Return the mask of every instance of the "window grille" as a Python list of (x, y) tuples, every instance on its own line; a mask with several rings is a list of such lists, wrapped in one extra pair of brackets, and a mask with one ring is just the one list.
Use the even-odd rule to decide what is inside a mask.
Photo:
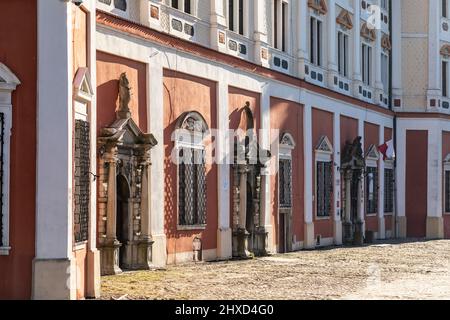
[(180, 156), (179, 173), (179, 224), (183, 226), (206, 225), (206, 171), (204, 150), (200, 149), (186, 148), (181, 148), (179, 155)]
[(376, 214), (378, 210), (378, 168), (374, 167), (369, 167), (367, 168), (366, 177), (366, 200), (367, 214)]
[(333, 188), (333, 167), (332, 162), (317, 162), (317, 192), (316, 196), (317, 200), (317, 217), (330, 217), (332, 210)]
[(292, 161), (287, 159), (280, 159), (279, 164), (279, 202), (281, 208), (292, 208)]
[(74, 196), (75, 200), (74, 221), (74, 235), (76, 244), (88, 240), (89, 220), (90, 187), (90, 127), (88, 122), (80, 120), (76, 120), (75, 129), (75, 192)]
[(394, 173), (393, 169), (385, 169), (385, 180), (384, 185), (385, 183), (384, 192), (384, 212), (387, 213), (393, 213), (394, 209)]

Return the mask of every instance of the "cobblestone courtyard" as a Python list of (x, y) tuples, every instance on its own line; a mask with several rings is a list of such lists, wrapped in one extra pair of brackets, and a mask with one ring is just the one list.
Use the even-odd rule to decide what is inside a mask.
[(193, 264), (172, 266), (163, 271), (129, 272), (118, 276), (102, 278), (102, 299), (205, 299), (209, 300), (234, 299), (254, 300), (267, 299), (306, 299), (310, 300), (321, 299), (450, 299), (450, 241), (428, 241), (430, 242), (377, 244), (360, 248), (336, 248), (313, 251), (305, 251), (283, 255), (278, 255), (246, 261), (237, 261)]

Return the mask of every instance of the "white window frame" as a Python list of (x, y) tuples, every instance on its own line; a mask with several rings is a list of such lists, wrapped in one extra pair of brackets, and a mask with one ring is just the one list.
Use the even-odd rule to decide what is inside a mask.
[[(351, 55), (350, 46), (351, 36), (349, 32), (345, 31), (342, 27), (338, 27), (337, 33), (336, 44), (337, 48), (336, 53), (336, 58), (338, 62), (338, 71), (340, 76), (345, 78), (349, 78), (350, 70), (350, 53)], [(339, 35), (340, 34), (342, 34), (344, 42), (342, 44), (342, 48), (340, 48)], [(339, 71), (340, 66), (342, 62), (344, 65), (344, 70)], [(346, 55), (342, 56), (342, 55), (345, 51)], [(348, 45), (345, 49), (345, 43)], [(341, 56), (340, 57), (339, 52), (341, 52)], [(345, 42), (345, 38), (348, 40)]]
[[(381, 72), (381, 79), (383, 86), (383, 90), (385, 94), (388, 94), (389, 90), (389, 74), (390, 70), (389, 61), (389, 55), (388, 51), (382, 51), (381, 54), (381, 60), (380, 64)], [(383, 67), (383, 58), (387, 59), (386, 60), (386, 66)], [(383, 79), (383, 69), (386, 73), (385, 74), (385, 79)]]
[[(273, 37), (272, 42), (274, 48), (283, 52), (289, 52), (290, 48), (290, 2), (287, 0), (273, 0), (272, 24), (274, 31), (272, 37)], [(278, 6), (277, 11), (277, 17), (275, 20), (275, 6)], [(283, 21), (283, 11), (286, 10), (285, 15), (285, 21)], [(284, 24), (284, 34), (283, 31), (283, 22)], [(283, 49), (283, 47), (283, 41), (285, 45)]]
[[(318, 163), (323, 162), (328, 163), (332, 163), (332, 167), (334, 164), (333, 157), (334, 149), (330, 141), (327, 136), (322, 136), (318, 144), (315, 149), (315, 163), (314, 161), (315, 175), (314, 196), (315, 216), (316, 220), (329, 220), (333, 217), (333, 212), (330, 212), (328, 216), (319, 216), (317, 210), (317, 197), (318, 199), (317, 190), (318, 185), (317, 176), (317, 167)], [(330, 195), (334, 200), (334, 192)], [(334, 177), (334, 170), (332, 170), (332, 174)], [(333, 181), (333, 190), (335, 187)], [(333, 209), (333, 205), (331, 208)]]
[[(315, 14), (311, 13), (309, 19), (308, 23), (309, 37), (309, 45), (308, 43), (310, 58), (310, 63), (315, 66), (322, 68), (324, 67), (324, 59), (325, 55), (324, 52), (325, 48), (324, 43), (324, 36), (326, 33), (324, 32), (325, 24), (322, 18)], [(318, 21), (321, 22), (320, 43), (318, 43), (317, 35), (318, 35), (318, 30), (317, 23)], [(315, 19), (313, 26), (314, 30), (311, 30), (311, 19)], [(318, 44), (320, 45), (320, 54), (317, 53)], [(318, 62), (320, 59), (320, 65)], [(313, 37), (313, 39), (310, 38)]]
[(172, 7), (172, 0), (169, 0), (169, 6), (176, 10), (178, 10), (186, 14), (194, 16), (197, 16), (197, 11), (196, 13), (197, 7), (197, 0), (190, 0), (191, 2), (191, 6), (190, 10), (191, 12), (189, 13), (185, 11), (185, 0), (177, 0), (178, 2), (178, 9)]
[(3, 200), (2, 216), (3, 236), (2, 240), (3, 245), (0, 249), (0, 256), (4, 255), (8, 255), (11, 249), (9, 240), (10, 220), (9, 203), (10, 171), (10, 148), (12, 124), (12, 93), (16, 88), (17, 86), (21, 84), (19, 80), (6, 65), (0, 62), (0, 112), (4, 114), (4, 141), (3, 150), (4, 154), (3, 169)]
[[(443, 18), (449, 18), (449, 4), (448, 0), (441, 0), (440, 7), (440, 11), (442, 19)], [(444, 13), (444, 5), (445, 3), (446, 10)]]
[[(243, 31), (241, 35), (240, 31), (240, 27), (239, 4), (239, 0), (231, 0), (227, 0), (225, 4), (226, 4), (225, 13), (226, 11), (226, 18), (227, 26), (230, 31), (248, 38), (249, 30), (249, 5), (249, 1), (243, 0), (243, 25), (242, 27)], [(229, 1), (233, 1), (233, 8), (234, 12), (231, 13), (229, 9)], [(230, 26), (230, 14), (234, 15), (233, 16), (233, 26)]]
[[(441, 76), (440, 74), (441, 82), (441, 95), (446, 98), (449, 98), (450, 96), (450, 87), (449, 83), (450, 69), (450, 62), (449, 57), (445, 56), (442, 56), (441, 61)], [(443, 69), (444, 61), (446, 64), (446, 71), (445, 69), (446, 77), (446, 94), (444, 95), (443, 75), (444, 71)]]
[[(362, 40), (360, 49), (361, 51), (361, 73), (362, 79), (364, 86), (371, 87), (372, 87), (373, 83), (374, 75), (374, 70), (373, 66), (374, 60), (374, 51), (373, 44), (372, 46), (369, 42), (363, 41)], [(364, 77), (364, 73), (367, 80), (366, 82), (364, 78)], [(363, 50), (364, 47), (366, 47), (366, 50)], [(367, 53), (370, 52), (370, 55)], [(364, 56), (366, 56), (365, 58), (364, 60)], [(368, 61), (369, 59), (370, 57), (370, 61)], [(367, 73), (369, 74), (367, 77)], [(364, 61), (365, 63), (362, 62)]]
[(105, 3), (101, 2), (97, 0), (96, 3), (97, 8), (105, 11), (110, 12), (124, 18), (129, 18), (130, 12), (130, 0), (125, 1), (127, 2), (127, 4), (126, 11), (123, 11), (116, 8), (114, 4), (114, 0), (111, 0), (111, 2), (109, 5)]

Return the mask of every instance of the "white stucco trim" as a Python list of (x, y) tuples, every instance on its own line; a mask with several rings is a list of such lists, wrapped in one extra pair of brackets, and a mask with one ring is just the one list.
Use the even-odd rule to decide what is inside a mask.
[[(116, 30), (102, 25), (97, 25), (97, 48), (101, 51), (148, 64), (148, 83), (150, 112), (149, 129), (161, 143), (152, 150), (152, 194), (155, 200), (152, 204), (152, 219), (156, 215), (161, 222), (159, 230), (163, 234), (163, 214), (164, 210), (163, 199), (164, 190), (163, 143), (163, 70), (168, 69), (217, 82), (218, 89), (223, 90), (227, 87), (231, 86), (261, 94), (261, 129), (270, 128), (270, 98), (278, 98), (296, 103), (304, 106), (304, 148), (305, 160), (304, 169), (305, 197), (304, 210), (306, 224), (313, 222), (312, 166), (314, 165), (311, 152), (313, 148), (311, 139), (312, 129), (312, 107), (337, 114), (336, 123), (340, 124), (340, 115), (357, 119), (360, 123), (368, 122), (384, 127), (392, 128), (394, 117), (380, 110), (369, 110), (365, 107), (335, 98), (287, 83), (267, 78), (220, 62), (167, 47)], [(264, 212), (270, 212), (271, 206), (269, 194), (270, 186), (270, 179), (265, 179), (262, 184), (263, 190)], [(226, 115), (229, 109), (224, 98), (218, 94), (218, 114)], [(262, 134), (260, 143), (263, 148), (269, 144), (270, 138)], [(271, 214), (265, 214), (266, 227), (270, 227), (271, 221)], [(307, 43), (303, 37), (299, 36), (305, 46), (302, 56), (307, 56)], [(229, 209), (229, 205), (218, 204), (224, 210)], [(306, 4), (299, 7), (303, 10)], [(221, 197), (221, 201), (227, 200)], [(359, 49), (355, 51), (359, 54)]]
[(36, 260), (65, 259), (72, 259), (73, 232), (72, 227), (72, 103), (73, 96), (72, 91), (72, 55), (71, 51), (72, 41), (71, 22), (72, 8), (70, 3), (58, 1), (54, 2), (39, 0), (37, 5), (38, 11), (38, 62), (37, 137), (37, 176), (36, 215)]
[(334, 113), (334, 131), (333, 135), (334, 147), (334, 161), (336, 165), (333, 167), (335, 168), (334, 173), (334, 205), (335, 221), (341, 221), (341, 211), (342, 207), (341, 198), (341, 174), (340, 170), (341, 156), (341, 143), (340, 145), (341, 138), (340, 125), (341, 117), (340, 113)]
[[(308, 224), (313, 222), (313, 205), (314, 201), (313, 194), (314, 194), (312, 186), (313, 186), (313, 177), (312, 173), (313, 159), (313, 152), (304, 152), (304, 186), (305, 198), (304, 202), (305, 212), (305, 223)], [(311, 105), (305, 105), (304, 112), (304, 150), (308, 151), (313, 149), (312, 145), (312, 109)]]
[(409, 130), (422, 130), (428, 132), (428, 173), (427, 190), (428, 194), (427, 209), (427, 213), (428, 217), (442, 217), (442, 169), (442, 131), (450, 131), (450, 121), (443, 119), (398, 118), (397, 143), (397, 169), (396, 171), (398, 203), (398, 216), (405, 217), (406, 183), (406, 132)]

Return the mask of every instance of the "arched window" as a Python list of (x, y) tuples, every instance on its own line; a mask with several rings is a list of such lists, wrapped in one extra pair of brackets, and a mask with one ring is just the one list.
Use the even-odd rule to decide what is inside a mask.
[(178, 175), (178, 224), (180, 228), (203, 228), (206, 224), (206, 168), (205, 157), (206, 159), (204, 140), (209, 129), (203, 117), (198, 112), (190, 112), (181, 116), (178, 122), (175, 137), (175, 146), (178, 157), (177, 159)]
[(9, 187), (10, 173), (9, 169), (10, 159), (10, 145), (12, 122), (12, 102), (11, 97), (12, 93), (20, 83), (17, 77), (12, 73), (10, 69), (0, 62), (0, 255), (8, 255), (10, 250), (9, 237)]
[(316, 215), (320, 218), (327, 218), (331, 216), (333, 208), (333, 191), (334, 193), (333, 184), (333, 147), (327, 136), (322, 136), (315, 150), (316, 172)]

